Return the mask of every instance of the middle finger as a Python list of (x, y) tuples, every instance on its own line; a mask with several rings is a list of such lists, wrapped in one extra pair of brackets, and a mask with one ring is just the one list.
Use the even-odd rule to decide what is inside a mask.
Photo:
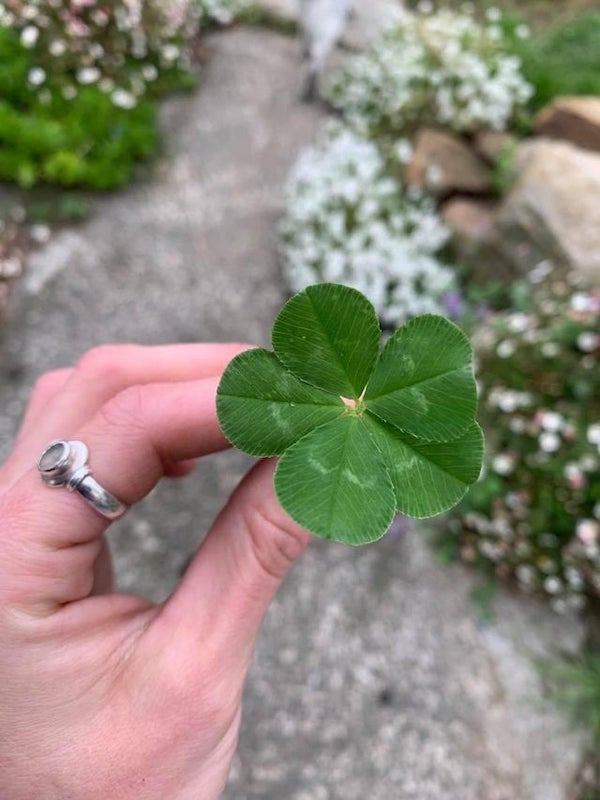
[(109, 400), (130, 386), (196, 380), (219, 375), (232, 358), (247, 346), (239, 344), (225, 344), (207, 343), (156, 346), (152, 347), (131, 344), (102, 346), (88, 352), (81, 358), (64, 385), (41, 414), (36, 416), (35, 424), (22, 431), (14, 450), (4, 467), (11, 483), (18, 479), (29, 467), (48, 443), (57, 438), (68, 439)]

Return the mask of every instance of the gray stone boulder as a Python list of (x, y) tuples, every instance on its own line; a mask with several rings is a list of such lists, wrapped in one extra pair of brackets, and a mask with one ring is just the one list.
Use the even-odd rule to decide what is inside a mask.
[(562, 265), (579, 271), (585, 279), (598, 282), (600, 275), (600, 155), (576, 147), (567, 143), (534, 138), (522, 144), (519, 148), (516, 160), (517, 182), (504, 200), (497, 217), (498, 232), (506, 255), (524, 272), (541, 259), (550, 258)]

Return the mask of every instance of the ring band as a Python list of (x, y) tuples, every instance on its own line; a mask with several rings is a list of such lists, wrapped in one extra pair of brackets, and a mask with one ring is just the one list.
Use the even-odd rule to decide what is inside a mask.
[(97, 513), (109, 520), (116, 520), (124, 515), (128, 507), (100, 485), (92, 475), (88, 462), (89, 452), (87, 447), (83, 442), (75, 441), (56, 440), (50, 443), (45, 449), (40, 457), (37, 465), (43, 481), (50, 487), (63, 487), (73, 492), (77, 492)]

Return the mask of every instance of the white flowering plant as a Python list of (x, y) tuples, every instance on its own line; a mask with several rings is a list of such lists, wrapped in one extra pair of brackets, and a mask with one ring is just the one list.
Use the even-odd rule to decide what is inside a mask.
[(566, 280), (550, 279), (546, 288), (536, 292), (536, 299), (528, 312), (505, 312), (493, 318), (479, 337), (481, 388), (480, 404), (482, 420), (488, 435), (487, 469), (451, 526), (460, 555), (466, 561), (480, 564), (500, 578), (514, 580), (523, 591), (547, 596), (557, 611), (581, 608), (587, 596), (600, 597), (600, 372), (597, 367), (600, 353), (600, 295), (571, 287)]
[(281, 251), (284, 275), (291, 291), (299, 291), (312, 284), (320, 281), (342, 283), (358, 290), (368, 297), (384, 324), (393, 327), (413, 315), (446, 311), (444, 299), (453, 289), (453, 272), (438, 256), (449, 239), (449, 233), (437, 214), (433, 201), (417, 191), (408, 190), (390, 174), (387, 161), (373, 142), (364, 139), (348, 129), (335, 124), (329, 126), (318, 144), (302, 152), (289, 178), (286, 193), (285, 214), (280, 226)]
[(530, 98), (534, 90), (523, 77), (519, 58), (508, 51), (502, 27), (494, 16), (479, 22), (473, 13), (442, 9), (431, 14), (427, 9), (406, 14), (365, 52), (351, 57), (333, 77), (326, 91), (329, 99), (343, 114), (347, 122), (363, 134), (399, 136), (423, 124), (440, 124), (460, 132), (472, 132), (482, 128), (504, 130)]

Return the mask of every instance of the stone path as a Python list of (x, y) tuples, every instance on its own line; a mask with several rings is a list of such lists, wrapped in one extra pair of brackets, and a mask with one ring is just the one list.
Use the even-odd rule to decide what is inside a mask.
[[(557, 618), (538, 605), (502, 596), (496, 624), (480, 627), (469, 595), (474, 579), (459, 567), (442, 567), (415, 533), (360, 550), (316, 542), (279, 595), (268, 617), (249, 683), (241, 744), (226, 800), (563, 800), (577, 765), (581, 743), (542, 695), (534, 658), (577, 648), (582, 631), (576, 622)], [(27, 278), (15, 299), (11, 323), (0, 332), (0, 443), (6, 453), (30, 384), (42, 370), (73, 362), (85, 349), (101, 342), (134, 340), (149, 343), (203, 339), (266, 341), (272, 318), (282, 299), (274, 241), (283, 180), (298, 150), (313, 139), (322, 112), (297, 102), (299, 46), (295, 42), (264, 31), (237, 30), (212, 38), (213, 58), (196, 96), (169, 102), (164, 111), (168, 153), (152, 180), (100, 203), (92, 219), (80, 228), (61, 233), (32, 259)], [(183, 483), (166, 483), (114, 530), (112, 536), (121, 585), (159, 600), (171, 590), (185, 561), (248, 463), (242, 455), (230, 453), (208, 459), (195, 476)]]

